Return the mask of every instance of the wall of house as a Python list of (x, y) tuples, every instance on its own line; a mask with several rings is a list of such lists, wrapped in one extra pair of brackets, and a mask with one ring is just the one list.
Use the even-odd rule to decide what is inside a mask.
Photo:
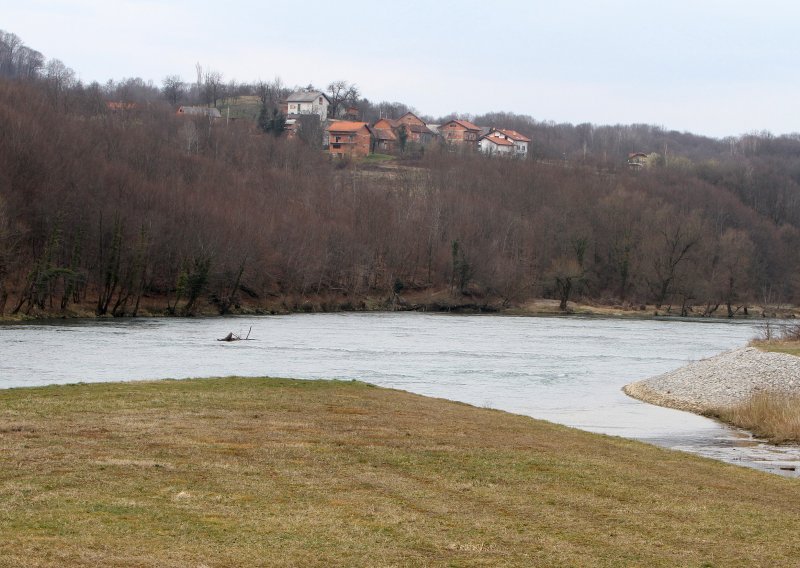
[(320, 116), (320, 120), (324, 120), (327, 118), (328, 110), (328, 100), (321, 96), (322, 102), (321, 104), (318, 99), (312, 102), (288, 102), (288, 114), (316, 114)]
[(465, 130), (461, 127), (452, 123), (447, 125), (443, 125), (439, 130), (440, 133), (446, 141), (451, 142), (463, 142)]
[(504, 155), (510, 155), (514, 150), (515, 146), (505, 145), (499, 145), (491, 141), (487, 138), (483, 138), (478, 143), (479, 149), (485, 153), (491, 154)]
[(355, 132), (329, 132), (329, 139), (328, 150), (331, 155), (340, 156), (364, 157), (370, 154), (371, 136), (368, 129), (364, 128)]

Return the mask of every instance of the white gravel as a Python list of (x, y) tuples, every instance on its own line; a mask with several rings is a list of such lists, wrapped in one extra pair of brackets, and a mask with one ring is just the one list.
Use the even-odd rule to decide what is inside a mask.
[(671, 372), (626, 385), (623, 389), (626, 394), (649, 403), (701, 413), (707, 409), (731, 405), (745, 401), (753, 392), (768, 391), (800, 394), (800, 357), (778, 353), (764, 352), (754, 347), (744, 347), (693, 363)]

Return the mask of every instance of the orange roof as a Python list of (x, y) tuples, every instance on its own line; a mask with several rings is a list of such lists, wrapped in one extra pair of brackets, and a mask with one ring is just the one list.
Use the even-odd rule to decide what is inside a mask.
[(481, 127), (477, 126), (466, 120), (455, 119), (450, 121), (443, 126), (453, 123), (457, 124), (463, 128), (469, 130), (480, 131)]
[(372, 131), (376, 139), (383, 140), (396, 141), (397, 139), (396, 135), (392, 131), (391, 129), (385, 129), (372, 127)]
[(531, 142), (531, 139), (514, 130), (508, 129), (493, 129), (494, 132), (498, 132), (513, 140), (518, 141), (527, 142)]
[(514, 146), (513, 142), (504, 138), (496, 136), (484, 136), (481, 140), (487, 140), (500, 146)]
[(395, 128), (400, 125), (397, 120), (385, 118), (382, 118), (374, 123), (373, 127), (378, 128)]
[(398, 122), (408, 124), (415, 124), (423, 126), (425, 125), (425, 122), (423, 121), (412, 112), (407, 112), (396, 121)]
[(355, 132), (363, 128), (367, 127), (367, 122), (343, 121), (338, 121), (331, 124), (327, 129), (331, 132)]

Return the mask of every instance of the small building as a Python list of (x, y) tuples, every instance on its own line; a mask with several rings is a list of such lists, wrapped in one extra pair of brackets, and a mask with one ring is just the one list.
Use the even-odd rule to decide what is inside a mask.
[(328, 108), (330, 104), (329, 98), (321, 91), (304, 90), (294, 92), (289, 95), (286, 100), (286, 116), (293, 118), (301, 115), (316, 114), (320, 117), (320, 121), (325, 121), (328, 116)]
[(177, 112), (178, 115), (189, 116), (205, 116), (214, 119), (221, 119), (221, 114), (218, 108), (198, 106), (180, 106)]
[(439, 135), (449, 144), (474, 149), (478, 149), (478, 140), (481, 134), (481, 128), (465, 120), (455, 119), (439, 126), (438, 131)]
[(375, 126), (370, 128), (373, 140), (373, 151), (381, 153), (393, 153), (397, 151), (398, 147), (398, 138), (391, 128), (379, 128)]
[(508, 129), (504, 129), (492, 128), (487, 135), (488, 137), (499, 138), (512, 142), (513, 146), (513, 155), (520, 158), (525, 158), (528, 154), (528, 150), (531, 139), (514, 130)]
[(425, 146), (434, 140), (436, 136), (435, 132), (429, 129), (425, 122), (411, 112), (408, 112), (398, 119), (380, 118), (372, 127), (373, 131), (378, 130), (392, 130), (397, 144), (393, 145), (397, 149), (404, 150), (406, 145), (410, 143)]
[(648, 158), (647, 154), (640, 152), (636, 152), (628, 154), (627, 164), (630, 169), (635, 170), (639, 170), (647, 166)]
[(400, 125), (405, 127), (406, 131), (407, 140), (420, 145), (425, 146), (434, 140), (436, 135), (433, 131), (429, 129), (425, 122), (411, 112), (408, 112), (396, 120)]
[(372, 135), (371, 130), (366, 122), (346, 121), (335, 121), (330, 123), (327, 129), (328, 152), (331, 156), (340, 157), (364, 157), (369, 155), (371, 149)]
[(478, 145), (480, 151), (489, 155), (512, 156), (515, 154), (515, 146), (513, 142), (503, 137), (498, 136), (486, 135), (479, 140)]

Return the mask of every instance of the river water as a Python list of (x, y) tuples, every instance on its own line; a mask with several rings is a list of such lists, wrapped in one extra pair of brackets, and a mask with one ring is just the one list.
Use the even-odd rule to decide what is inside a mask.
[[(538, 317), (478, 316), (408, 313), (346, 313), (224, 318), (61, 321), (0, 326), (0, 388), (84, 382), (235, 375), (351, 379), (523, 414), (599, 433), (622, 436), (790, 476), (800, 476), (800, 447), (773, 447), (751, 439), (747, 434), (693, 414), (654, 406), (631, 399), (619, 390), (627, 383), (674, 369), (692, 361), (743, 345), (756, 334), (751, 322)], [(251, 341), (228, 343), (215, 341), (230, 331), (245, 336), (250, 328)]]

